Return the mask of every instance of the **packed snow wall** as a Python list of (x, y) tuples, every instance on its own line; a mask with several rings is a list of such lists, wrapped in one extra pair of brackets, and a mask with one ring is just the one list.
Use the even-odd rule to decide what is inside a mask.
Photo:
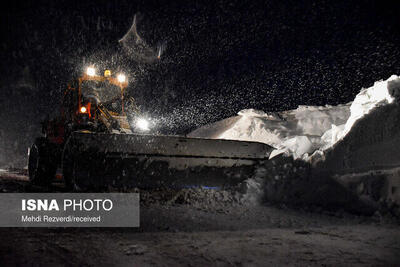
[[(296, 110), (268, 113), (251, 109), (240, 111), (236, 117), (232, 117), (200, 128), (189, 134), (190, 137), (225, 139), (262, 142), (274, 146), (276, 150), (271, 157), (284, 153), (291, 155), (296, 159), (301, 158), (305, 160), (315, 160), (326, 152), (332, 153), (333, 147), (337, 150), (346, 143), (364, 140), (369, 143), (373, 140), (390, 140), (397, 136), (399, 121), (397, 117), (400, 86), (400, 78), (394, 75), (387, 80), (376, 82), (374, 86), (362, 90), (351, 103), (335, 106), (299, 106)], [(374, 148), (378, 151), (384, 148), (380, 147)], [(361, 142), (358, 146), (364, 146)]]
[(272, 113), (253, 110), (243, 110), (235, 117), (229, 118), (193, 131), (189, 136), (207, 138), (219, 138), (262, 142), (273, 146), (276, 150), (271, 154), (270, 161), (260, 168), (266, 169), (255, 178), (264, 190), (265, 197), (269, 200), (294, 203), (323, 204), (330, 206), (344, 206), (352, 210), (373, 212), (374, 210), (393, 209), (399, 214), (400, 198), (400, 123), (400, 78), (394, 74), (388, 80), (376, 82), (372, 87), (361, 90), (352, 103), (335, 106), (316, 107), (312, 106), (301, 106), (295, 110)]
[[(399, 95), (400, 89), (400, 78), (396, 76), (392, 76), (389, 80), (378, 82), (372, 87), (361, 91), (356, 97), (350, 108), (351, 114), (343, 129), (336, 134), (340, 139), (333, 141), (331, 146), (324, 150), (319, 151), (319, 155), (324, 154), (322, 160), (316, 160), (316, 162), (325, 168), (336, 170), (346, 173), (353, 171), (361, 172), (371, 169), (385, 169), (389, 168), (400, 167), (400, 154), (398, 150), (400, 146), (400, 99)], [(318, 158), (317, 154), (313, 157)]]

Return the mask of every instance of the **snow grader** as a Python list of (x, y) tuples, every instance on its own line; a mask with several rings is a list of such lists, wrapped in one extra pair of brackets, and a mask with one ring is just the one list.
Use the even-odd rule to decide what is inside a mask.
[(48, 185), (55, 181), (63, 182), (71, 190), (98, 190), (110, 186), (118, 188), (135, 187), (143, 188), (150, 187), (190, 187), (194, 186), (227, 187), (237, 184), (251, 175), (259, 162), (267, 160), (272, 148), (265, 144), (254, 142), (246, 142), (227, 140), (216, 140), (151, 134), (148, 121), (140, 117), (140, 113), (132, 98), (125, 99), (125, 90), (128, 84), (125, 74), (112, 75), (110, 70), (105, 70), (104, 75), (97, 75), (95, 67), (89, 67), (83, 74), (66, 88), (59, 113), (56, 117), (42, 122), (42, 137), (37, 138), (29, 150), (28, 165), (29, 180), (34, 184)]

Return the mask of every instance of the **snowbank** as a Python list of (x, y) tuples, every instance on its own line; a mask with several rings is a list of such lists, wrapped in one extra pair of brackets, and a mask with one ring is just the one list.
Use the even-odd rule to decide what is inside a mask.
[(199, 128), (188, 135), (194, 137), (238, 140), (263, 142), (277, 149), (270, 155), (273, 157), (284, 152), (292, 154), (296, 158), (300, 158), (309, 153), (313, 152), (317, 149), (328, 145), (332, 141), (324, 134), (339, 125), (345, 124), (350, 115), (350, 103), (345, 105), (320, 107), (314, 106), (299, 106), (296, 110), (268, 113), (251, 109), (240, 111), (236, 117), (233, 117)]
[[(398, 76), (394, 75), (387, 79), (389, 80), (376, 82), (373, 86), (367, 89), (363, 89), (355, 98), (350, 108), (351, 114), (345, 125), (343, 130), (340, 134), (340, 137), (344, 137), (351, 129), (356, 121), (361, 119), (372, 110), (379, 107), (383, 105), (390, 104), (394, 101), (394, 97), (391, 96), (391, 94), (396, 94), (396, 91), (400, 90), (400, 86), (396, 88), (395, 84), (400, 84), (400, 80)], [(391, 87), (391, 93), (389, 91), (389, 87)]]
[(263, 163), (255, 174), (246, 181), (248, 199), (261, 199), (265, 201), (301, 205), (316, 205), (331, 209), (343, 209), (354, 212), (371, 215), (375, 213), (392, 214), (400, 218), (400, 78), (394, 75), (385, 81), (378, 81), (370, 88), (362, 89), (352, 102), (344, 105), (319, 107), (301, 106), (294, 110), (272, 113), (267, 113), (251, 109), (240, 111), (238, 115), (201, 128), (191, 133), (191, 137), (218, 138), (264, 142), (276, 148), (270, 155), (270, 160)]
[(343, 105), (318, 107), (319, 106), (300, 106), (294, 110), (279, 112), (266, 112), (250, 109), (240, 111), (236, 117), (232, 117), (209, 125), (204, 126), (190, 133), (189, 136), (194, 137), (222, 139), (226, 139), (261, 142), (272, 146), (277, 149), (271, 154), (271, 158), (279, 154), (285, 153), (293, 156), (295, 159), (300, 158), (307, 160), (318, 158), (323, 158), (324, 151), (331, 148), (348, 134), (352, 129), (355, 123), (361, 120), (372, 111), (386, 105), (396, 104), (393, 102), (400, 102), (400, 78), (394, 74), (388, 80), (375, 82), (373, 86), (366, 89), (362, 89), (352, 102)]

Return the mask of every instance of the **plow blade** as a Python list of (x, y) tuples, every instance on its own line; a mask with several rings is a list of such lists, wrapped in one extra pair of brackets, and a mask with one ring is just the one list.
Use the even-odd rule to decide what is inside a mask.
[(273, 148), (263, 143), (191, 138), (172, 136), (161, 136), (126, 134), (81, 133), (76, 131), (71, 136), (65, 147), (63, 155), (63, 173), (65, 179), (81, 188), (110, 186), (117, 187), (157, 187), (164, 186), (181, 188), (194, 186), (225, 187), (234, 186), (252, 175), (258, 163), (268, 159), (269, 155)]

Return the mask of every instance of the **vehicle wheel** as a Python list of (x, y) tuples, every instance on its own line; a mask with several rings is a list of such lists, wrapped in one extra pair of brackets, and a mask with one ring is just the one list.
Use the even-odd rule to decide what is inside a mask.
[(79, 164), (82, 160), (75, 157), (75, 149), (74, 151), (75, 146), (70, 143), (72, 141), (68, 140), (64, 148), (62, 159), (62, 168), (65, 186), (67, 191), (72, 192), (83, 192), (88, 191), (88, 188), (81, 183), (82, 179), (84, 182), (84, 173), (82, 173), (82, 169), (77, 169), (79, 168)]
[(32, 184), (39, 185), (50, 185), (50, 184), (54, 177), (56, 172), (56, 169), (50, 160), (52, 155), (51, 154), (50, 146), (45, 138), (37, 138), (34, 143), (30, 149), (28, 163), (28, 169), (29, 179)]
[(74, 174), (73, 170), (74, 166), (73, 152), (72, 152), (70, 144), (70, 140), (68, 140), (67, 143), (64, 148), (62, 158), (62, 169), (64, 181), (65, 186), (67, 191), (72, 192), (70, 191), (75, 191), (75, 185)]
[(63, 167), (64, 178), (65, 182), (65, 186), (68, 191), (81, 192), (88, 192), (92, 190), (93, 190), (93, 188), (85, 183), (90, 175), (89, 171), (81, 168), (79, 170), (79, 165), (77, 161), (65, 161)]
[(103, 176), (104, 164), (103, 158), (98, 156), (98, 152), (94, 149), (85, 150), (84, 152), (80, 151), (82, 147), (79, 142), (75, 141), (73, 137), (70, 137), (66, 142), (62, 154), (62, 169), (66, 190), (70, 191), (85, 192), (97, 192), (102, 190), (106, 187), (102, 181)]

